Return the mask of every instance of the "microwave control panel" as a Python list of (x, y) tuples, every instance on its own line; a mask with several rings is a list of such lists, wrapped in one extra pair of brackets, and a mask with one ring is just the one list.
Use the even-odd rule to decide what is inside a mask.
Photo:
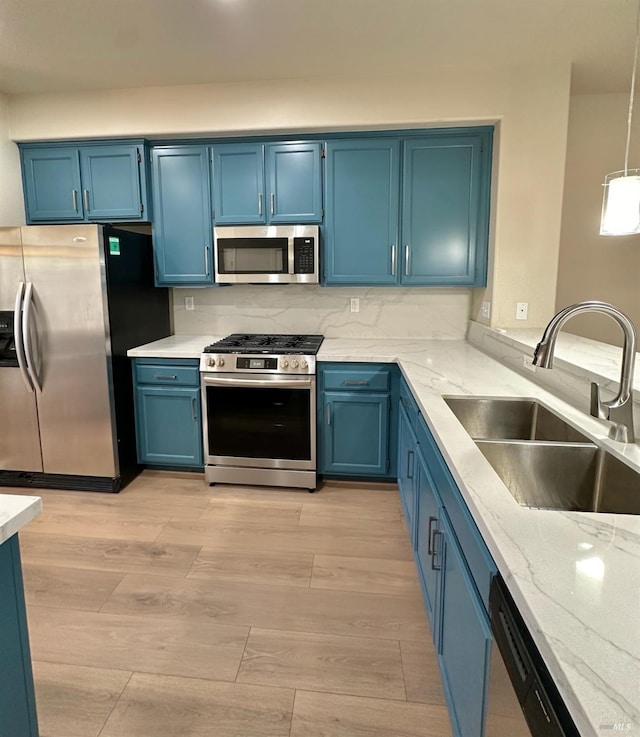
[(314, 258), (315, 245), (314, 238), (310, 237), (294, 237), (294, 273), (299, 274), (313, 274), (315, 271), (315, 256)]

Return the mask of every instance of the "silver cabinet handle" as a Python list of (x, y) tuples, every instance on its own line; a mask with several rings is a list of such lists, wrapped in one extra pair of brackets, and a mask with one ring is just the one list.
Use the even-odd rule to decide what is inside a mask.
[(271, 192), (270, 197), (270, 213), (273, 217), (275, 210), (275, 194)]
[(197, 419), (197, 408), (196, 399), (194, 396), (192, 399), (192, 416), (194, 421), (198, 420)]
[(443, 533), (439, 530), (435, 529), (433, 535), (433, 539), (431, 555), (431, 569), (437, 571), (441, 570), (441, 566), (436, 564), (435, 559), (436, 561), (436, 540), (437, 536), (442, 536)]
[(331, 408), (330, 403), (326, 403), (326, 422), (329, 427), (331, 424)]
[(396, 246), (394, 243), (391, 247), (391, 275), (395, 277), (396, 269)]
[(432, 527), (433, 523), (437, 521), (437, 517), (429, 516), (428, 521), (428, 537), (427, 546), (428, 550), (427, 551), (430, 556), (432, 553)]
[(365, 385), (365, 386), (369, 384), (369, 380), (345, 380), (342, 385), (351, 386), (361, 386)]
[(78, 208), (77, 195), (77, 190), (73, 189), (72, 192), (72, 202), (73, 210), (77, 212)]
[(28, 374), (34, 387), (37, 392), (42, 393), (42, 389), (39, 382), (35, 368), (35, 364), (31, 350), (30, 335), (31, 317), (31, 313), (33, 302), (33, 283), (27, 282), (26, 290), (24, 298), (24, 314), (22, 324), (22, 334), (23, 348), (26, 360)]
[(258, 194), (258, 216), (262, 216), (263, 207), (262, 204), (263, 197), (262, 194)]
[(409, 277), (410, 271), (410, 246), (407, 244), (405, 247), (405, 275)]
[(177, 375), (169, 375), (155, 374), (154, 377), (157, 380), (177, 380)]
[(205, 245), (205, 276), (209, 276), (210, 272), (209, 265), (209, 250), (210, 250), (208, 245)]
[(406, 475), (408, 479), (413, 479), (413, 476), (411, 472), (410, 474), (410, 469), (412, 469), (413, 464), (413, 460), (414, 452), (415, 451), (409, 450), (407, 454), (407, 466)]
[(90, 210), (89, 201), (89, 191), (86, 189), (83, 190), (83, 195), (84, 207), (87, 212)]
[(29, 377), (26, 364), (26, 358), (24, 352), (22, 333), (22, 321), (23, 299), (25, 285), (24, 282), (20, 282), (17, 289), (14, 312), (14, 337), (18, 364), (23, 381), (27, 389), (30, 393), (34, 393), (34, 388)]

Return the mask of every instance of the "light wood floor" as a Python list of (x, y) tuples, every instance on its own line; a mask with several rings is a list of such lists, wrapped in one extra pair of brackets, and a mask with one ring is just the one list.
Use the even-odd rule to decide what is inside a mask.
[[(200, 475), (145, 472), (119, 495), (41, 490), (45, 511), (20, 533), (41, 737), (447, 737), (451, 730), (396, 487), (327, 483), (314, 494), (303, 491), (206, 485)], [(0, 489), (4, 493), (25, 493), (19, 490)]]

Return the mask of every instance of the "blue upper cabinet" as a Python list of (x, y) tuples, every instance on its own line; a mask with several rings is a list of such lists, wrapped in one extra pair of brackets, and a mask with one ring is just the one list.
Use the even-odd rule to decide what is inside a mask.
[(483, 168), (484, 141), (481, 135), (445, 135), (406, 140), (404, 144), (402, 197), (402, 239), (400, 280), (401, 284), (442, 285), (479, 285), (485, 283), (486, 275), (487, 221), (487, 182), (483, 182)]
[(268, 144), (265, 148), (265, 154), (267, 178), (267, 215), (269, 222), (303, 224), (322, 222), (322, 179), (321, 174), (322, 146), (318, 141), (304, 143), (290, 143)]
[(246, 144), (237, 143), (214, 145), (212, 160), (213, 204), (215, 224), (288, 223), (318, 223), (322, 221), (322, 190), (321, 181), (322, 145), (318, 142)]
[(210, 198), (208, 147), (204, 146), (155, 147), (152, 152), (153, 201), (154, 205), (153, 232), (158, 286), (213, 284), (212, 253), (212, 224)]
[(60, 148), (48, 148), (22, 149), (22, 166), (27, 218), (28, 222), (49, 222), (58, 220), (73, 221), (81, 221), (85, 218), (81, 200), (81, 187), (79, 153), (76, 148), (62, 147)]
[(327, 144), (326, 177), (325, 284), (480, 286), (486, 284), (486, 268), (489, 213), (491, 144), (491, 129), (473, 129), (464, 133), (436, 131), (419, 137), (359, 139), (332, 141)]
[(141, 194), (140, 167), (142, 160), (142, 153), (139, 148), (127, 145), (89, 147), (80, 149), (80, 157), (81, 177), (83, 185), (83, 205), (87, 219), (100, 221), (116, 219), (126, 219), (135, 220), (142, 217), (144, 210)]
[(27, 223), (142, 221), (151, 219), (147, 204), (147, 166), (145, 156), (145, 142), (140, 140), (123, 143), (98, 143), (91, 145), (66, 144), (62, 146), (52, 146), (48, 144), (20, 144)]
[(267, 218), (267, 206), (265, 200), (264, 161), (264, 148), (262, 144), (221, 144), (213, 146), (213, 200), (214, 218), (217, 224), (265, 223)]
[(397, 139), (354, 139), (328, 142), (326, 148), (326, 178), (325, 277), (325, 284), (396, 284), (398, 280), (398, 222), (400, 173), (399, 156), (400, 144)]

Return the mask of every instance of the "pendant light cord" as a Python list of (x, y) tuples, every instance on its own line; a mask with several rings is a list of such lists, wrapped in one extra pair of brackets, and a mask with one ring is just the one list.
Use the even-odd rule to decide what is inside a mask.
[(627, 128), (627, 135), (625, 152), (624, 175), (627, 176), (631, 131), (632, 116), (634, 99), (637, 61), (640, 42), (640, 0), (639, 0), (636, 21), (636, 31), (634, 56), (629, 105)]

